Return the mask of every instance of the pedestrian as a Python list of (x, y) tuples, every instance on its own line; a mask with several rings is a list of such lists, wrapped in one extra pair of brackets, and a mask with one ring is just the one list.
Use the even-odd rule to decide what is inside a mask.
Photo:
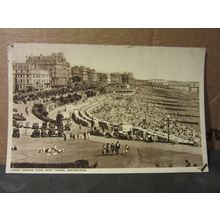
[(109, 143), (107, 143), (106, 148), (106, 154), (109, 154), (110, 150), (109, 149)]
[(85, 131), (83, 134), (84, 136), (84, 140), (88, 139), (87, 138), (87, 133)]
[(111, 145), (111, 152), (112, 156), (115, 150), (115, 147), (113, 143)]
[(103, 144), (102, 149), (102, 155), (105, 155), (106, 153), (106, 146), (107, 145)]
[(116, 156), (117, 155), (119, 155), (120, 145), (119, 141), (117, 141), (115, 147)]

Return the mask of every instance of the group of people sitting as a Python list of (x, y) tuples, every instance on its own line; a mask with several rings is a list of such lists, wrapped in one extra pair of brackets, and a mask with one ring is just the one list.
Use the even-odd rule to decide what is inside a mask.
[[(102, 155), (115, 155), (113, 154), (119, 155), (120, 153), (121, 145), (118, 140), (116, 143), (117, 144), (111, 143), (111, 146), (109, 143), (105, 144), (103, 144), (101, 152)], [(126, 154), (130, 152), (129, 146), (126, 143), (124, 151)]]
[(45, 148), (39, 150), (38, 153), (46, 153), (46, 155), (56, 155), (60, 153), (63, 153), (64, 151), (64, 149), (58, 149), (55, 143), (53, 146), (54, 147), (48, 148), (45, 149)]

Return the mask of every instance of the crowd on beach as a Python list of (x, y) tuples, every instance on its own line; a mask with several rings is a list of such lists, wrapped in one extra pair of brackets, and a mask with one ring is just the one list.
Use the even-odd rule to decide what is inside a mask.
[[(126, 124), (130, 124), (135, 127), (139, 127), (157, 132), (167, 133), (169, 128), (169, 134), (184, 140), (200, 142), (200, 133), (199, 124), (193, 125), (185, 123), (181, 123), (178, 116), (174, 114), (170, 114), (170, 112), (163, 108), (159, 108), (154, 104), (151, 103), (151, 100), (157, 98), (163, 99), (165, 103), (165, 101), (172, 101), (172, 94), (169, 94), (170, 97), (164, 98), (159, 97), (159, 94), (154, 95), (154, 91), (158, 90), (150, 91), (146, 91), (142, 90), (133, 94), (120, 95), (118, 94), (108, 94), (105, 99), (103, 99), (101, 107), (95, 108), (91, 112), (95, 117), (111, 123)], [(187, 104), (192, 106), (191, 101), (187, 102), (188, 97), (180, 94), (175, 94), (175, 100), (181, 102), (181, 99), (183, 99), (182, 103), (184, 103), (186, 109), (187, 108)], [(192, 113), (196, 114), (200, 106), (196, 107)], [(196, 103), (197, 101), (193, 102)]]

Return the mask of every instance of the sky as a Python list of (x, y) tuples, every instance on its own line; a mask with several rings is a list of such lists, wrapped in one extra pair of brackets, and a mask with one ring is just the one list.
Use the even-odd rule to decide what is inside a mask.
[(205, 48), (156, 47), (136, 46), (121, 46), (105, 45), (59, 44), (39, 44), (17, 43), (12, 47), (9, 46), (12, 61), (19, 62), (25, 62), (27, 56), (34, 55), (39, 56), (40, 54), (45, 55), (49, 55), (53, 52), (63, 52), (64, 56), (71, 66), (82, 65), (90, 68), (94, 68), (97, 72), (120, 72), (122, 73), (126, 71), (134, 73), (135, 78), (140, 79), (161, 79), (185, 81), (198, 81), (203, 80), (204, 72)]

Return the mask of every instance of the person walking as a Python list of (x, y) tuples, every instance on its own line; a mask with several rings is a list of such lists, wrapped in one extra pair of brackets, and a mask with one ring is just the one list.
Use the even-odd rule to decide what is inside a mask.
[(102, 149), (102, 155), (105, 155), (106, 153), (106, 146), (107, 145), (103, 144)]
[(87, 133), (85, 131), (83, 134), (84, 136), (84, 140), (88, 139), (87, 138)]
[(113, 143), (111, 145), (111, 153), (113, 156), (115, 149), (115, 147)]
[(109, 154), (110, 150), (109, 149), (109, 143), (107, 143), (106, 148), (106, 154)]
[(64, 137), (64, 141), (66, 141), (67, 140), (66, 133), (64, 133), (63, 136)]
[(116, 156), (117, 155), (119, 155), (120, 148), (120, 144), (119, 141), (117, 141), (115, 147)]

